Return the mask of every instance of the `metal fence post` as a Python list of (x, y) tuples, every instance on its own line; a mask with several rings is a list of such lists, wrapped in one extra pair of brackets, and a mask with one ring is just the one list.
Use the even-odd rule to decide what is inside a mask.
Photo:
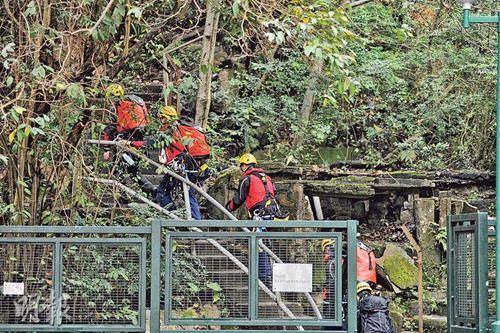
[(150, 333), (160, 333), (160, 294), (161, 288), (160, 283), (161, 251), (161, 221), (154, 221), (152, 227), (151, 237), (152, 241), (151, 252), (151, 260), (152, 264), (151, 273), (151, 294), (150, 299), (151, 303), (150, 326)]
[(448, 217), (447, 264), (448, 273), (447, 277), (448, 319), (447, 325), (449, 333), (457, 333), (470, 332), (483, 333), (488, 330), (488, 241), (488, 213), (481, 212), (470, 214), (464, 214)]
[(60, 326), (62, 322), (61, 313), (61, 306), (62, 290), (61, 292), (62, 284), (62, 264), (63, 266), (62, 257), (62, 244), (58, 239), (54, 244), (55, 251), (54, 260), (54, 300), (52, 305), (55, 309), (54, 326), (56, 327)]
[(476, 290), (477, 296), (477, 320), (479, 332), (480, 333), (486, 332), (489, 318), (488, 317), (488, 215), (484, 212), (480, 212), (478, 215), (476, 227), (476, 241), (477, 279), (477, 286)]
[(455, 293), (452, 291), (455, 286), (454, 275), (454, 266), (455, 244), (454, 235), (451, 216), (448, 216), (447, 221), (447, 285), (447, 306), (447, 332), (451, 333), (451, 327), (454, 322), (454, 297)]
[(146, 265), (147, 259), (147, 245), (145, 240), (143, 240), (140, 247), (141, 249), (141, 257), (140, 280), (140, 288), (141, 292), (140, 305), (139, 314), (140, 312), (140, 326), (145, 329), (146, 327), (146, 295), (147, 273)]
[(249, 272), (248, 276), (249, 282), (249, 320), (256, 320), (258, 315), (258, 273), (258, 256), (259, 247), (257, 241), (256, 235), (252, 234), (250, 239), (249, 250)]
[(352, 221), (348, 221), (347, 228), (347, 254), (348, 258), (347, 263), (347, 286), (348, 316), (348, 333), (357, 333), (357, 298), (356, 291), (357, 277), (356, 256), (357, 246), (356, 241), (357, 225), (357, 221), (350, 220)]

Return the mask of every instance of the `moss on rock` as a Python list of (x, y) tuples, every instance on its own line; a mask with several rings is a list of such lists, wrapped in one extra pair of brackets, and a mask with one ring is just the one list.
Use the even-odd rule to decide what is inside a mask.
[(402, 289), (406, 289), (414, 287), (417, 285), (417, 275), (418, 271), (415, 265), (409, 262), (404, 256), (397, 254), (393, 254), (385, 259), (383, 265), (384, 270), (391, 280), (397, 286)]

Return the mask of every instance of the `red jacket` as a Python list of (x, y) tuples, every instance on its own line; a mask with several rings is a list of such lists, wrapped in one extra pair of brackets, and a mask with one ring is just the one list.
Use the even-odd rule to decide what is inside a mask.
[(160, 131), (165, 131), (170, 128), (172, 132), (172, 141), (169, 146), (165, 148), (165, 152), (167, 163), (171, 161), (180, 154), (184, 152), (188, 153), (192, 157), (196, 158), (201, 157), (208, 157), (210, 154), (210, 147), (207, 142), (204, 134), (196, 128), (176, 122), (174, 126), (166, 124), (161, 127)]
[(142, 127), (147, 126), (149, 123), (147, 107), (144, 102), (140, 97), (133, 95), (127, 95), (124, 99), (118, 102), (115, 106), (115, 119), (104, 130), (104, 140), (124, 140), (131, 141), (131, 145), (137, 148), (142, 147), (145, 143)]
[[(233, 211), (240, 207), (244, 202), (249, 212), (251, 213), (268, 199), (274, 198), (276, 191), (273, 183), (270, 177), (266, 175), (262, 169), (258, 168), (249, 168), (243, 175), (243, 177), (239, 184), (238, 190), (234, 197), (227, 205), (228, 210)], [(264, 186), (264, 182), (266, 183), (267, 191)]]

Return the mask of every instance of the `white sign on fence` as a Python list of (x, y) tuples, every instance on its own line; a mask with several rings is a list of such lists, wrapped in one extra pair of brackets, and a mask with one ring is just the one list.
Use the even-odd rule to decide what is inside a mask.
[(274, 292), (312, 292), (312, 264), (291, 264), (273, 263), (273, 281), (272, 288)]
[(24, 283), (4, 282), (3, 287), (3, 294), (6, 295), (23, 295), (24, 293)]

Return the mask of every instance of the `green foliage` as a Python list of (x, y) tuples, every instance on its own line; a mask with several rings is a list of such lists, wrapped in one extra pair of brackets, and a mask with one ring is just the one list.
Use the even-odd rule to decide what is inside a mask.
[(86, 98), (84, 90), (82, 86), (78, 84), (72, 83), (66, 89), (66, 93), (68, 97), (74, 101), (78, 105), (86, 106), (87, 102), (86, 103)]
[[(244, 70), (235, 72), (233, 77), (230, 81), (230, 91), (238, 91), (238, 98), (221, 93), (214, 95), (215, 103), (222, 106), (230, 100), (229, 107), (221, 112), (211, 114), (210, 122), (217, 133), (215, 143), (236, 150), (251, 150), (268, 145), (275, 146), (278, 141), (289, 141), (293, 125), (297, 120), (297, 111), (300, 107), (305, 88), (303, 78), (308, 76), (308, 66), (303, 60), (300, 52), (289, 49), (282, 49), (284, 59), (269, 62), (264, 59), (254, 63), (249, 71)], [(238, 147), (227, 146), (235, 142), (239, 142)], [(255, 87), (259, 87), (259, 92), (255, 93)], [(261, 79), (267, 77), (266, 81)]]
[(189, 309), (188, 313), (183, 314), (186, 316), (197, 317), (196, 313), (194, 309), (199, 307), (205, 303), (210, 298), (213, 304), (217, 304), (220, 308), (224, 308), (225, 297), (222, 288), (217, 282), (211, 281), (207, 269), (202, 262), (199, 256), (189, 253), (190, 249), (183, 245), (174, 245), (174, 259), (172, 262), (172, 288), (176, 291), (172, 298), (174, 309)]
[(84, 311), (76, 314), (68, 313), (69, 318), (75, 322), (82, 321), (83, 318), (78, 316), (85, 316), (86, 322), (97, 322), (101, 320), (111, 320), (116, 323), (126, 323), (134, 325), (138, 324), (139, 313), (136, 305), (139, 295), (139, 271), (138, 260), (132, 260), (140, 255), (137, 247), (117, 247), (113, 249), (95, 245), (83, 246), (72, 245), (65, 248), (63, 255), (64, 268), (62, 280), (63, 288), (67, 296), (66, 300), (73, 306), (77, 306)]
[(425, 288), (434, 289), (443, 289), (443, 284), (445, 283), (447, 274), (447, 268), (446, 264), (437, 263), (430, 261), (424, 261), (425, 268), (423, 271), (423, 283)]
[(334, 1), (324, 0), (305, 1), (295, 0), (290, 12), (300, 36), (301, 40), (304, 40), (304, 54), (312, 58), (316, 61), (323, 61), (326, 63), (324, 74), (330, 76), (331, 82), (329, 89), (326, 91), (325, 96), (330, 102), (336, 103), (338, 97), (348, 100), (353, 95), (356, 90), (356, 83), (349, 78), (350, 73), (349, 66), (354, 63), (354, 55), (348, 47), (348, 44), (354, 40), (354, 34), (346, 28), (348, 21), (347, 13), (344, 7)]
[(440, 227), (438, 223), (433, 223), (432, 225), (434, 229), (433, 230), (434, 238), (437, 245), (444, 254), (447, 250), (447, 228), (445, 227)]
[[(318, 1), (306, 6), (296, 1), (289, 11), (289, 16), (266, 22), (266, 38), (272, 43), (279, 45), (279, 56), (272, 59), (258, 58), (253, 61), (250, 68), (237, 68), (232, 77), (229, 95), (216, 91), (216, 110), (224, 109), (211, 114), (211, 126), (216, 131), (215, 142), (226, 149), (232, 155), (244, 150), (254, 150), (269, 147), (276, 158), (282, 156), (275, 148), (280, 148), (290, 161), (307, 162), (314, 148), (324, 146), (344, 146), (360, 155), (368, 164), (423, 169), (468, 168), (487, 168), (491, 166), (493, 134), (491, 111), (494, 107), (495, 59), (465, 39), (465, 35), (456, 33), (456, 24), (460, 19), (460, 11), (452, 12), (435, 4), (425, 2), (416, 7), (404, 2), (391, 4), (371, 3), (348, 12), (349, 21), (345, 21), (341, 11), (327, 12), (324, 6), (333, 5)], [(322, 82), (317, 88), (317, 95), (323, 96), (316, 104), (312, 117), (307, 125), (304, 147), (292, 148), (289, 143), (294, 134), (305, 130), (298, 120), (310, 67), (304, 55), (338, 65), (337, 72), (327, 66)], [(287, 48), (286, 43), (292, 36), (305, 39), (303, 53), (295, 47)], [(340, 53), (328, 49), (334, 42), (345, 43), (347, 49)], [(234, 15), (239, 15), (248, 2), (233, 3)], [(487, 28), (470, 37), (475, 40), (487, 37)], [(347, 55), (346, 62), (337, 64), (332, 59), (341, 54)], [(339, 21), (332, 26), (329, 19)], [(321, 29), (329, 24), (333, 29)], [(492, 50), (494, 44), (484, 46)], [(481, 149), (487, 143), (488, 151)], [(300, 31), (308, 32), (301, 37)], [(355, 40), (350, 31), (358, 36)]]
[(348, 142), (365, 154), (367, 161), (376, 164), (389, 164), (422, 169), (443, 169), (450, 166), (457, 168), (482, 168), (491, 166), (491, 149), (485, 155), (481, 145), (492, 140), (493, 131), (490, 112), (494, 107), (494, 84), (495, 80), (494, 59), (483, 52), (473, 42), (468, 44), (463, 33), (456, 33), (456, 23), (460, 18), (458, 12), (444, 12), (442, 17), (429, 16), (441, 27), (436, 31), (429, 31), (421, 28), (417, 19), (422, 12), (435, 14), (437, 10), (431, 3), (422, 3), (418, 13), (412, 12), (410, 7), (395, 7), (374, 3), (352, 11), (352, 32), (366, 37), (352, 44), (358, 63), (353, 69), (353, 75), (361, 87), (353, 104), (337, 110), (338, 139)]

